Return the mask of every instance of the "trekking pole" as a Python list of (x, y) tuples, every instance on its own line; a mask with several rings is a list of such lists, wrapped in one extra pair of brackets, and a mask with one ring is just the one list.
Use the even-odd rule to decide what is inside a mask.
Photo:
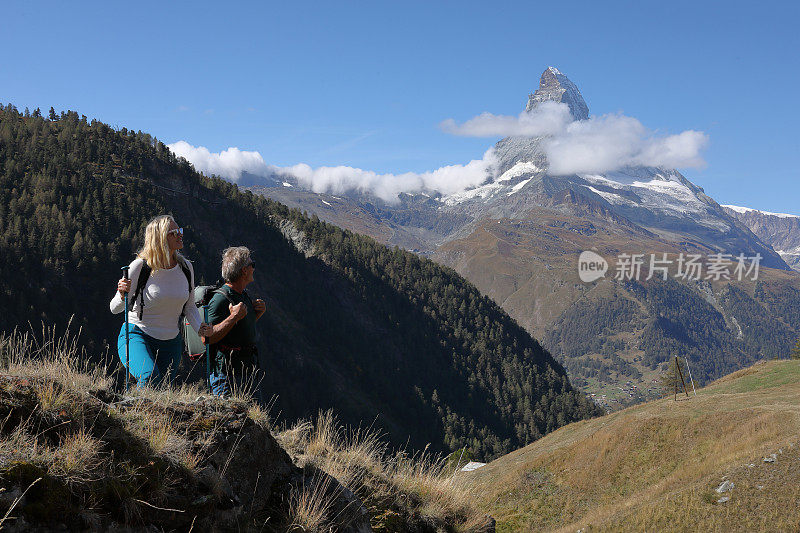
[[(129, 312), (128, 305), (128, 291), (126, 291), (124, 295), (124, 302), (125, 340), (125, 392), (127, 393), (129, 389), (129, 335), (128, 312)], [(121, 269), (123, 273), (123, 279), (127, 280), (130, 266), (123, 266)]]
[[(207, 381), (209, 386), (209, 390), (213, 393), (211, 382), (210, 369), (210, 343), (208, 338), (206, 338), (206, 343), (205, 347), (206, 355), (206, 373)], [(205, 323), (208, 324), (209, 316), (209, 305), (203, 305), (204, 319)]]

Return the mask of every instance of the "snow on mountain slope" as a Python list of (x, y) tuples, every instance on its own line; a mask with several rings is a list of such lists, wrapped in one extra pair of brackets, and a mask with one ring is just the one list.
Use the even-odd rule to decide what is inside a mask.
[(494, 197), (505, 195), (513, 194), (519, 191), (531, 179), (519, 179), (535, 174), (544, 172), (541, 168), (534, 163), (525, 161), (517, 163), (511, 168), (506, 171), (497, 179), (486, 183), (477, 187), (446, 196), (440, 197), (439, 201), (450, 207), (469, 201), (479, 199), (483, 201), (487, 201)]
[(593, 185), (587, 187), (613, 205), (619, 206), (643, 208), (653, 212), (675, 217), (690, 219), (700, 225), (724, 232), (731, 229), (731, 224), (720, 216), (720, 212), (700, 189), (693, 185), (675, 170), (648, 168), (639, 168), (607, 173), (603, 175), (581, 174), (579, 177)]
[(796, 215), (783, 213), (776, 213), (760, 210), (740, 206), (730, 205), (722, 205), (720, 206), (729, 209), (738, 213), (743, 214), (751, 212), (758, 213), (768, 216), (772, 216), (780, 218), (800, 218), (800, 215)]

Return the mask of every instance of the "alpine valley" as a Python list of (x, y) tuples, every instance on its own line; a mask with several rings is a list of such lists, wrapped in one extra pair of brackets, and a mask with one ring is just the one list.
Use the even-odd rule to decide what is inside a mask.
[[(543, 145), (548, 137), (505, 137), (493, 147), (494, 164), (481, 185), (448, 196), (432, 190), (400, 195), (391, 203), (359, 189), (312, 192), (293, 176), (284, 172), (264, 177), (245, 174), (239, 185), (336, 225), (370, 236), (385, 244), (396, 245), (455, 269), (501, 306), (564, 365), (573, 383), (592, 396), (599, 405), (612, 409), (661, 395), (658, 378), (674, 356), (686, 357), (696, 382), (703, 384), (764, 358), (785, 357), (800, 334), (800, 274), (791, 270), (800, 254), (797, 218), (783, 218), (723, 207), (674, 168), (633, 166), (606, 173), (559, 175), (551, 173)], [(758, 276), (681, 278), (672, 269), (667, 276), (651, 276), (646, 263), (639, 278), (616, 280), (615, 267), (620, 254), (664, 255), (673, 263), (683, 254), (761, 256)], [(537, 90), (528, 97), (524, 112), (533, 113), (545, 102), (566, 103), (575, 122), (589, 120), (589, 109), (576, 85), (552, 66), (543, 72)], [(610, 262), (608, 275), (592, 283), (582, 283), (578, 276), (578, 256), (590, 249)]]

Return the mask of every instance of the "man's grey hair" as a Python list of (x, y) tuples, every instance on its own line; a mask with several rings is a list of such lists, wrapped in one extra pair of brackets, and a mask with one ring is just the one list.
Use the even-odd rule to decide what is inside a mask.
[(238, 247), (230, 247), (225, 249), (222, 254), (222, 264), (221, 271), (223, 279), (228, 283), (236, 282), (243, 275), (243, 269), (251, 263), (250, 251), (247, 247), (242, 246)]

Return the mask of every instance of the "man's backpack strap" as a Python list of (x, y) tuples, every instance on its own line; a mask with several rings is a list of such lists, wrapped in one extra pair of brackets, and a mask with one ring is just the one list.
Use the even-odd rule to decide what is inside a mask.
[(235, 305), (235, 303), (230, 295), (220, 287), (220, 288), (215, 289), (213, 292), (217, 294), (221, 294), (231, 305)]

